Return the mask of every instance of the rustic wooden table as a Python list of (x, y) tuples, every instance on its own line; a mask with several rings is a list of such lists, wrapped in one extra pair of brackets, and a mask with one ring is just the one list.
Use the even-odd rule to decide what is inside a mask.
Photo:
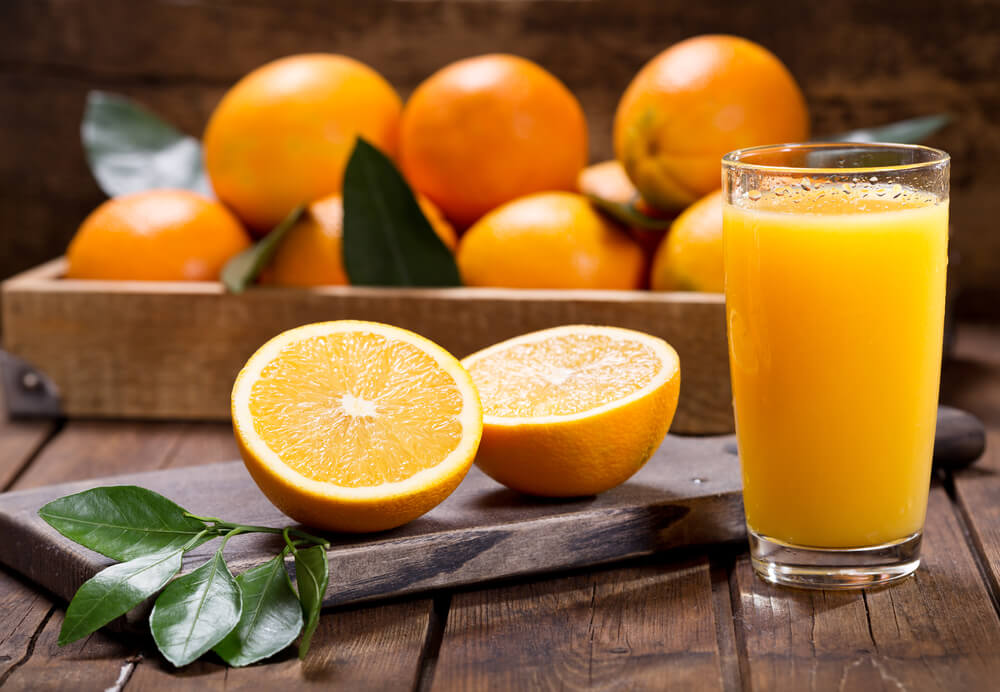
[[(754, 577), (744, 546), (722, 546), (552, 577), (325, 612), (308, 661), (301, 665), (289, 652), (269, 664), (233, 670), (211, 660), (174, 671), (144, 639), (98, 633), (65, 648), (55, 645), (65, 605), (10, 572), (0, 570), (0, 688), (102, 690), (342, 687), (353, 690), (577, 689), (995, 689), (1000, 681), (1000, 327), (962, 327), (952, 361), (945, 365), (942, 400), (978, 414), (989, 426), (988, 455), (970, 470), (941, 476), (931, 488), (922, 564), (916, 576), (892, 588), (852, 593), (809, 593), (770, 587)], [(117, 422), (4, 422), (0, 422), (0, 488), (7, 490), (134, 471), (200, 464), (238, 456), (228, 427), (220, 424)]]

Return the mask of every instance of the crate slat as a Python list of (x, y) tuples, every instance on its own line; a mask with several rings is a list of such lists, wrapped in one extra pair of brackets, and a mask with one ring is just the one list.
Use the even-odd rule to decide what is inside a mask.
[(714, 294), (611, 291), (565, 291), (468, 288), (424, 289), (344, 287), (296, 288), (255, 287), (240, 295), (227, 294), (220, 283), (62, 280), (65, 263), (60, 258), (5, 281), (2, 288), (3, 348), (43, 371), (58, 386), (63, 414), (73, 417), (106, 417), (228, 420), (231, 385), (242, 364), (262, 343), (279, 332), (309, 322), (340, 319), (374, 320), (410, 329), (432, 339), (460, 357), (504, 339), (535, 330), (566, 324), (601, 324), (636, 329), (664, 338), (676, 348), (682, 363), (681, 400), (672, 430), (679, 433), (712, 434), (730, 432), (733, 427), (727, 355), (723, 296)]

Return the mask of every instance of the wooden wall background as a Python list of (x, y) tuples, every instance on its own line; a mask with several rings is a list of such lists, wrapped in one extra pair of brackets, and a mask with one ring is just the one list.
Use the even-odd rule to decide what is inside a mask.
[(805, 89), (816, 135), (945, 110), (955, 116), (954, 124), (930, 142), (953, 153), (953, 218), (961, 284), (960, 309), (966, 316), (1000, 317), (1000, 6), (996, 0), (912, 0), (902, 3), (843, 0), (836, 2), (725, 2), (718, 0), (370, 0), (363, 2), (319, 0), (4, 0), (0, 5), (0, 278), (60, 254), (78, 223), (103, 197), (90, 176), (79, 143), (78, 126), (87, 90), (97, 88), (123, 93), (141, 101), (189, 133), (198, 134), (224, 90), (247, 71), (273, 58), (302, 51), (339, 51), (369, 63), (394, 83), (404, 97), (430, 72), (457, 58), (493, 51), (514, 52), (536, 60), (564, 80), (582, 101), (589, 119), (594, 160), (610, 156), (610, 120), (622, 90), (642, 63), (676, 40), (706, 32), (738, 33), (766, 45), (783, 59)]

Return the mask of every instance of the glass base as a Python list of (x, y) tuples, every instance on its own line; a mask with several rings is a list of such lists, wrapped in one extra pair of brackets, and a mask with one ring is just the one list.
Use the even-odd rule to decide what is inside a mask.
[(754, 570), (761, 578), (770, 583), (797, 588), (838, 590), (877, 587), (903, 579), (913, 573), (920, 564), (919, 554), (922, 534), (918, 532), (901, 540), (865, 548), (831, 549), (797, 546), (761, 535), (748, 528), (751, 558)]

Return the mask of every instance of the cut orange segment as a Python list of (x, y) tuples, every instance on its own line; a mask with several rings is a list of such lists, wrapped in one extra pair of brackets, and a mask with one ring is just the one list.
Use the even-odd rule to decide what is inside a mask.
[(529, 334), (499, 343), (462, 360), (479, 390), (484, 412), (484, 433), (475, 463), (495, 480), (517, 491), (544, 496), (578, 496), (598, 493), (624, 482), (641, 468), (664, 439), (677, 407), (680, 383), (680, 363), (674, 348), (659, 338), (631, 330), (596, 326), (564, 326)]
[(337, 531), (368, 532), (396, 527), (423, 514), (444, 500), (465, 476), (479, 444), (482, 430), (482, 412), (477, 392), (469, 376), (457, 360), (437, 344), (407, 330), (372, 322), (338, 321), (306, 325), (282, 333), (264, 344), (248, 361), (236, 379), (232, 395), (232, 414), (235, 434), (249, 472), (264, 494), (284, 513), (306, 525)]

